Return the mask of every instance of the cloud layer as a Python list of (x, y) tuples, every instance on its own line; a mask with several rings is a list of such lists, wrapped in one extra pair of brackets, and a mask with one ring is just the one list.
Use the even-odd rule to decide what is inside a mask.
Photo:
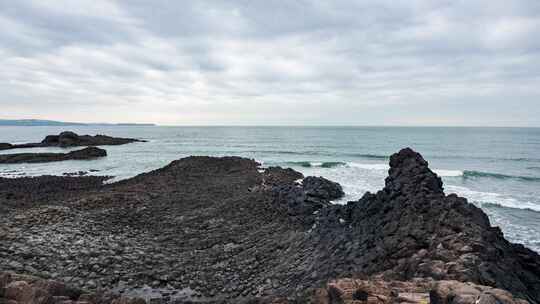
[(487, 0), (465, 1), (199, 1), (110, 1), (106, 0), (18, 1), (0, 0), (0, 109), (0, 118), (44, 118), (76, 121), (153, 122), (164, 124), (191, 124), (430, 125), (509, 125), (540, 126), (540, 2), (536, 0), (510, 1)]

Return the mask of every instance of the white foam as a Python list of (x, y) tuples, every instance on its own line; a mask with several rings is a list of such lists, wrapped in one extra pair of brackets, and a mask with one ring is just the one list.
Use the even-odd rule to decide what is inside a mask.
[(357, 168), (369, 170), (387, 170), (389, 169), (389, 165), (385, 164), (366, 164), (360, 163), (351, 162), (347, 163), (347, 166), (355, 168)]
[(525, 201), (520, 201), (514, 198), (508, 197), (502, 194), (490, 192), (484, 192), (472, 190), (468, 188), (460, 186), (455, 186), (449, 185), (445, 187), (446, 193), (455, 193), (466, 198), (470, 201), (476, 203), (477, 203), (481, 208), (483, 204), (492, 204), (501, 206), (506, 207), (518, 209), (530, 209), (536, 211), (540, 211), (540, 205), (535, 204), (531, 202)]
[(459, 170), (452, 170), (438, 169), (434, 169), (436, 170), (432, 170), (439, 176), (444, 177), (458, 177), (463, 176), (464, 172)]

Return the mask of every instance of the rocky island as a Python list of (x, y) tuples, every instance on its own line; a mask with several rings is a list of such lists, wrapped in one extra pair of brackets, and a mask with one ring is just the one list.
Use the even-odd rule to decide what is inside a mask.
[(72, 151), (67, 153), (28, 153), (6, 154), (0, 154), (0, 164), (32, 163), (54, 162), (58, 161), (73, 160), (89, 160), (101, 157), (105, 157), (107, 155), (106, 150), (95, 147), (89, 147), (79, 150)]
[(143, 140), (128, 138), (121, 138), (108, 136), (99, 134), (94, 136), (88, 135), (79, 135), (73, 132), (66, 131), (56, 135), (47, 135), (41, 142), (37, 143), (16, 144), (0, 143), (0, 150), (23, 148), (52, 147), (60, 147), (64, 148), (68, 147), (85, 146), (119, 145), (121, 145), (136, 142), (144, 142)]
[(103, 185), (101, 177), (43, 177), (0, 180), (0, 271), (0, 303), (253, 303), (540, 303), (540, 255), (520, 245), (507, 242), (499, 228), (491, 226), (488, 218), (483, 211), (455, 194), (444, 194), (442, 181), (429, 167), (421, 155), (407, 148), (391, 156), (389, 173), (383, 189), (341, 206), (330, 202), (344, 194), (340, 185), (320, 177), (304, 177), (294, 170), (275, 167), (262, 170), (257, 162), (239, 157), (190, 157), (175, 161), (163, 168), (112, 184)]

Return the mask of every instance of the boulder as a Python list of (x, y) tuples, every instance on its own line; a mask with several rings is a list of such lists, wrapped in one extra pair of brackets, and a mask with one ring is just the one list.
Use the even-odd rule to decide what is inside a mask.
[(331, 181), (322, 177), (318, 177), (310, 176), (303, 179), (302, 184), (303, 189), (307, 196), (313, 197), (326, 200), (333, 200), (341, 198), (345, 194), (340, 184)]

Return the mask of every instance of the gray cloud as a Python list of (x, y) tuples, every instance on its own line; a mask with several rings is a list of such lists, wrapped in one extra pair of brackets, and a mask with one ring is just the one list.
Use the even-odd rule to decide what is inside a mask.
[(540, 3), (535, 0), (511, 1), (271, 1), (111, 1), (103, 0), (67, 1), (0, 1), (0, 64), (1, 118), (27, 117), (87, 121), (141, 121), (168, 124), (324, 124), (491, 125), (540, 125), (540, 39)]

